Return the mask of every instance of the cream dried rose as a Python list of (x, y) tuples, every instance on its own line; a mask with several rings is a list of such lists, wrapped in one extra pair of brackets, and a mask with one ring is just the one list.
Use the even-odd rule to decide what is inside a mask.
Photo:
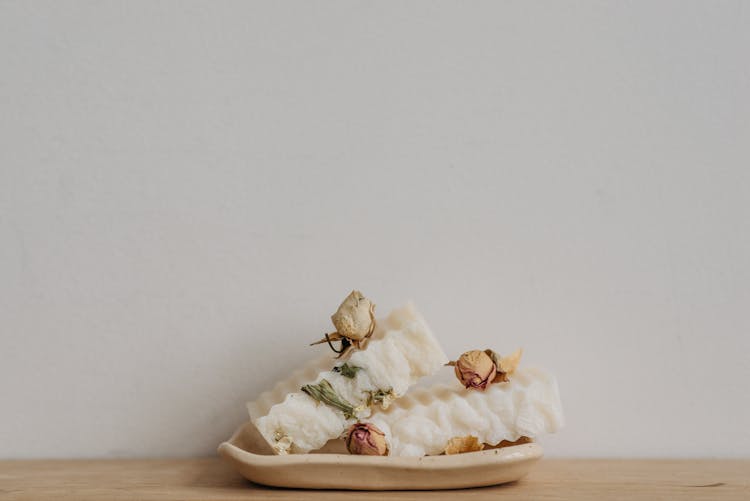
[(350, 293), (331, 317), (332, 322), (336, 328), (339, 334), (353, 341), (360, 341), (370, 336), (374, 328), (374, 304), (360, 292), (355, 290)]
[[(325, 334), (325, 338), (310, 344), (312, 345), (328, 343), (332, 350), (342, 357), (352, 349), (365, 349), (367, 342), (375, 328), (374, 304), (359, 291), (354, 290), (345, 298), (331, 318), (332, 322), (337, 329), (335, 333)], [(336, 341), (341, 341), (341, 346), (338, 350), (332, 344)]]

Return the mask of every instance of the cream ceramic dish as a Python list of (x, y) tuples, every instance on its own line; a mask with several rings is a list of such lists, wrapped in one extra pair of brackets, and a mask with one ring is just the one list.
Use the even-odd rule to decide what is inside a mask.
[(487, 450), (446, 456), (400, 457), (359, 456), (339, 453), (338, 445), (343, 445), (342, 441), (333, 442), (315, 453), (276, 456), (251, 422), (245, 422), (230, 439), (219, 446), (218, 452), (246, 478), (256, 483), (280, 487), (319, 489), (381, 490), (429, 490), (462, 488), (494, 485), (518, 480), (526, 475), (543, 454), (542, 448), (536, 443), (531, 443)]

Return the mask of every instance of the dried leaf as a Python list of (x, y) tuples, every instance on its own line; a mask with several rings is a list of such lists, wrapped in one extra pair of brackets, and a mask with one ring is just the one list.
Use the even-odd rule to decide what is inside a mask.
[(345, 418), (348, 419), (355, 417), (356, 412), (354, 406), (338, 395), (329, 382), (324, 378), (317, 384), (309, 384), (302, 387), (301, 391), (318, 401), (340, 410), (344, 413)]
[(349, 364), (345, 363), (340, 366), (337, 366), (332, 369), (334, 373), (335, 372), (339, 373), (343, 376), (351, 379), (355, 377), (357, 372), (363, 368)]
[(484, 444), (479, 442), (478, 438), (470, 435), (471, 436), (459, 437), (454, 437), (449, 440), (444, 452), (447, 455), (458, 454), (468, 452), (480, 451), (484, 448)]
[(284, 455), (289, 454), (293, 441), (292, 437), (285, 434), (281, 430), (277, 430), (274, 435), (275, 444), (272, 446), (276, 453), (280, 455)]
[(367, 405), (379, 404), (384, 410), (388, 408), (392, 402), (396, 397), (392, 389), (384, 390), (378, 389), (375, 391), (370, 391), (368, 396)]
[(502, 371), (509, 375), (513, 375), (513, 374), (519, 365), (522, 356), (523, 350), (519, 348), (519, 349), (509, 356), (500, 358), (498, 366), (498, 369)]
[(498, 361), (496, 365), (497, 367), (497, 373), (492, 383), (503, 382), (508, 382), (516, 370), (520, 363), (520, 360), (522, 356), (523, 350), (520, 348), (510, 355), (505, 357), (497, 357)]

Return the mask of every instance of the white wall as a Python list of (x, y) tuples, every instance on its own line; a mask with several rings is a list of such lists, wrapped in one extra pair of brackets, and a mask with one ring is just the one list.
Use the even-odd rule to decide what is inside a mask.
[(321, 349), (306, 347), (328, 327), (328, 316), (351, 288), (359, 288), (378, 302), (380, 313), (410, 298), (421, 308), (450, 354), (488, 345), (504, 351), (523, 345), (527, 363), (546, 366), (558, 374), (569, 423), (564, 432), (544, 442), (550, 456), (749, 456), (750, 290), (750, 9), (745, 2), (1, 2), (0, 6), (0, 457), (169, 456), (208, 454), (246, 417), (243, 403)]

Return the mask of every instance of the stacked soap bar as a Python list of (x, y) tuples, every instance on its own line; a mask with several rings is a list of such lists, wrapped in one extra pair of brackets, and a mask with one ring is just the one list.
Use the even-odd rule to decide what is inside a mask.
[(467, 390), (458, 383), (415, 389), (387, 409), (374, 412), (367, 421), (378, 427), (385, 435), (391, 456), (418, 456), (441, 454), (449, 440), (455, 437), (474, 436), (481, 444), (496, 445), (504, 440), (515, 441), (522, 437), (535, 438), (542, 434), (555, 432), (564, 425), (564, 421), (557, 383), (554, 377), (544, 370), (535, 368), (524, 368), (516, 370), (511, 381), (487, 386), (484, 391)]
[(315, 361), (248, 405), (251, 419), (262, 435), (277, 453), (305, 453), (322, 447), (327, 441), (340, 437), (352, 423), (370, 416), (374, 407), (384, 408), (403, 395), (420, 378), (433, 374), (449, 360), (425, 321), (410, 304), (394, 311), (384, 319), (378, 320), (364, 350), (354, 351), (339, 359), (328, 358)]

